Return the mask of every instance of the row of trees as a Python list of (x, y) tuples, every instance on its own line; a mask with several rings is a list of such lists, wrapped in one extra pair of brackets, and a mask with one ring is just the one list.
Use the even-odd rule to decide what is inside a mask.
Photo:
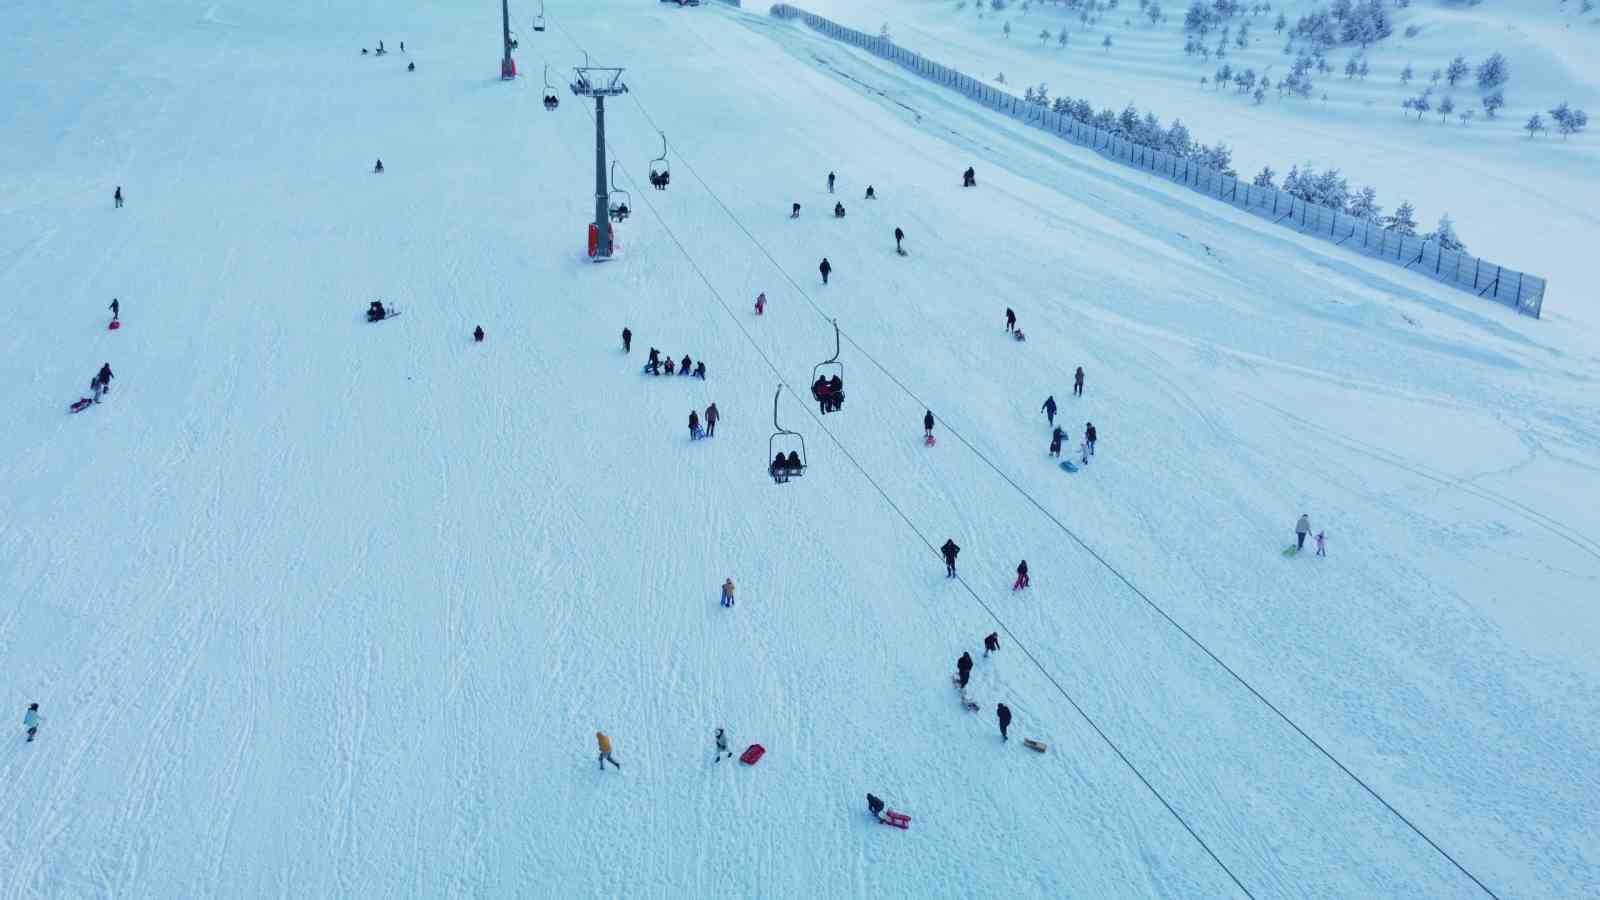
[[(1251, 182), (1258, 187), (1279, 189), (1306, 202), (1343, 211), (1348, 216), (1373, 223), (1402, 235), (1416, 236), (1418, 232), (1414, 206), (1404, 201), (1390, 215), (1384, 215), (1375, 190), (1370, 185), (1354, 192), (1338, 169), (1330, 169), (1320, 173), (1309, 163), (1303, 168), (1293, 166), (1280, 187), (1274, 183), (1277, 174), (1267, 165)], [(1449, 215), (1445, 214), (1441, 218), (1435, 230), (1422, 235), (1423, 239), (1437, 242), (1442, 249), (1466, 252), (1466, 246), (1457, 234)]]
[[(1382, 0), (1366, 0), (1358, 5), (1349, 0), (1334, 0), (1332, 5), (1299, 18), (1290, 32), (1291, 36), (1305, 39), (1314, 46), (1326, 49), (1341, 43), (1358, 44), (1364, 48), (1391, 35), (1393, 31), (1393, 22)], [(1285, 21), (1280, 13), (1280, 23)]]
[[(1558, 106), (1549, 110), (1550, 117), (1557, 130), (1564, 138), (1585, 129), (1587, 125), (1587, 115), (1584, 110), (1571, 108), (1565, 100)], [(1530, 139), (1538, 134), (1548, 130), (1549, 126), (1545, 122), (1541, 113), (1535, 111), (1523, 127), (1529, 134)]]
[(1170, 127), (1163, 128), (1159, 118), (1149, 111), (1142, 114), (1131, 102), (1119, 113), (1108, 107), (1096, 112), (1090, 102), (1082, 98), (1057, 97), (1049, 99), (1047, 84), (1042, 83), (1035, 87), (1025, 88), (1024, 101), (1070, 117), (1075, 120), (1145, 146), (1163, 150), (1177, 157), (1188, 159), (1231, 177), (1238, 177), (1232, 166), (1232, 150), (1222, 142), (1210, 147), (1195, 141), (1181, 120), (1175, 120)]

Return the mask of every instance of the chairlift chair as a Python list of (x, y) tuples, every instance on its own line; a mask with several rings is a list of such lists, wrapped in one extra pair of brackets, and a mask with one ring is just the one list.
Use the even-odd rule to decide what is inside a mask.
[[(783, 428), (778, 420), (778, 402), (782, 392), (781, 384), (774, 394), (774, 422), (775, 432), (769, 439), (769, 451), (766, 465), (770, 475), (777, 484), (787, 483), (790, 478), (803, 476), (806, 466), (806, 453), (803, 437), (798, 433)], [(799, 467), (781, 466), (776, 461), (780, 455), (798, 454)]]
[(546, 64), (544, 70), (544, 82), (545, 88), (543, 101), (545, 108), (549, 111), (553, 111), (559, 106), (559, 99), (553, 85), (549, 82), (548, 75), (548, 64)]
[[(836, 318), (833, 322), (835, 333), (835, 352), (832, 357), (814, 367), (811, 383), (813, 397), (820, 402), (824, 397), (817, 395), (816, 384), (819, 379), (831, 380), (836, 375), (840, 381), (840, 392), (842, 397), (844, 385), (844, 367), (838, 360), (840, 353), (840, 340), (839, 331)], [(838, 405), (842, 408), (842, 403)]]
[(628, 217), (631, 211), (631, 195), (626, 191), (616, 187), (615, 169), (618, 162), (613, 161), (611, 175), (611, 186), (608, 196), (608, 210), (610, 219), (614, 222), (622, 222)]
[(533, 19), (532, 27), (535, 32), (544, 32), (546, 29), (544, 14), (544, 4), (541, 0), (538, 14)]
[(667, 161), (667, 145), (664, 133), (660, 133), (663, 145), (662, 154), (652, 160), (650, 166), (649, 179), (652, 186), (659, 190), (665, 190), (670, 182), (670, 167)]

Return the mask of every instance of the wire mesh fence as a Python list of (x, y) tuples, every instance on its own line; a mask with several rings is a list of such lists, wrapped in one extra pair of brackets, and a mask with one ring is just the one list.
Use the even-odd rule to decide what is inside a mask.
[(1383, 228), (1382, 224), (1348, 215), (1343, 211), (1309, 202), (1274, 188), (1258, 186), (1161, 149), (1146, 146), (1021, 98), (893, 44), (891, 40), (851, 29), (787, 4), (775, 4), (769, 11), (775, 18), (798, 19), (820, 33), (893, 62), (929, 80), (962, 93), (994, 109), (1132, 167), (1146, 170), (1282, 225), (1396, 264), (1510, 307), (1535, 318), (1540, 318), (1547, 280), (1461, 252), (1442, 249), (1437, 242)]

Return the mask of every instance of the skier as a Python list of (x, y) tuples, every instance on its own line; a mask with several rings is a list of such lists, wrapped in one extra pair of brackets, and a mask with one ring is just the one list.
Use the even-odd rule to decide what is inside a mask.
[(969, 653), (964, 651), (962, 655), (958, 658), (957, 667), (958, 685), (964, 691), (968, 684), (973, 663)]
[(1310, 532), (1309, 516), (1303, 513), (1297, 522), (1295, 528), (1297, 539), (1297, 552), (1302, 549), (1306, 538)]
[(870, 200), (877, 199), (872, 185), (868, 185), (863, 199)]
[(1050, 423), (1053, 427), (1053, 420), (1057, 410), (1057, 404), (1052, 395), (1049, 395), (1040, 409), (1046, 413)]
[(947, 577), (956, 577), (956, 559), (960, 550), (959, 546), (954, 543), (953, 539), (949, 539), (941, 546), (941, 552), (944, 558), (947, 568)]
[(1097, 433), (1095, 428), (1092, 423), (1086, 421), (1085, 440), (1088, 455), (1093, 456), (1095, 445), (1097, 438)]
[(974, 169), (969, 166), (963, 174), (963, 187), (972, 187), (976, 186), (975, 175)]
[(706, 437), (710, 437), (714, 436), (716, 426), (720, 418), (720, 413), (714, 401), (706, 409), (704, 416), (704, 420), (706, 431)]
[(605, 763), (609, 761), (614, 766), (620, 770), (620, 764), (615, 761), (612, 757), (612, 747), (610, 739), (602, 732), (597, 731), (596, 736), (599, 753), (598, 757), (599, 761), (599, 767), (603, 772)]
[(1009, 332), (1014, 331), (1017, 319), (1014, 311), (1009, 307), (1005, 309), (1006, 327), (1006, 331)]
[(896, 242), (896, 253), (903, 256), (906, 254), (901, 245), (904, 237), (905, 236), (903, 231), (900, 227), (896, 227), (894, 231), (894, 235)]
[(703, 360), (696, 363), (693, 373), (693, 377), (703, 380), (706, 380), (706, 367)]
[(373, 171), (374, 174), (381, 174), (385, 171), (380, 157), (376, 162)]
[(985, 649), (984, 656), (988, 657), (991, 653), (999, 651), (999, 641), (997, 632), (993, 632), (984, 638), (984, 643)]
[(734, 606), (735, 585), (730, 577), (725, 580), (721, 587), (721, 605), (726, 608)]
[(692, 409), (689, 415), (688, 425), (691, 436), (691, 440), (697, 440), (703, 436), (698, 413)]
[(114, 194), (114, 208), (123, 208), (124, 200), (120, 185), (116, 187)]
[(998, 703), (996, 712), (1003, 741), (1008, 741), (1007, 731), (1012, 719), (1011, 711), (1007, 705), (1003, 703)]
[(1076, 368), (1074, 379), (1074, 396), (1082, 396), (1083, 391), (1084, 375), (1083, 368), (1080, 366)]
[(1011, 590), (1015, 591), (1029, 587), (1031, 583), (1029, 576), (1026, 560), (1024, 559), (1019, 564), (1017, 568), (1017, 577)]
[(724, 758), (732, 758), (733, 755), (728, 747), (727, 740), (723, 728), (715, 728), (714, 735), (716, 747), (715, 753), (714, 762), (719, 762)]
[(1053, 457), (1059, 458), (1061, 447), (1061, 443), (1064, 436), (1063, 430), (1058, 426), (1053, 429), (1053, 432), (1049, 447), (1049, 455)]
[(837, 218), (843, 218), (846, 214), (842, 202), (836, 202), (834, 209), (834, 216)]
[(764, 315), (764, 311), (767, 300), (764, 292), (761, 292), (756, 299), (755, 304), (755, 312), (757, 316)]
[(483, 342), (485, 335), (484, 329), (479, 325), (475, 327), (473, 334), (475, 341), (480, 343)]
[[(631, 343), (632, 333), (630, 328), (625, 327), (622, 331), (622, 340), (625, 354), (631, 352)], [(652, 357), (654, 357), (654, 351), (652, 351)]]
[(831, 265), (825, 256), (818, 267), (822, 277), (825, 286), (828, 282), (829, 276), (832, 270)]
[(932, 439), (932, 432), (934, 425), (934, 418), (930, 410), (926, 410), (924, 415), (923, 422), (925, 430), (925, 441)]
[(833, 193), (834, 191), (835, 175), (831, 170), (827, 177), (828, 192)]
[(118, 299), (114, 298), (109, 307), (109, 308), (113, 313), (113, 322), (118, 321), (120, 312), (120, 305)]
[(801, 205), (798, 203), (793, 203), (792, 206), (791, 219), (798, 219), (800, 215)]
[(885, 821), (883, 814), (885, 806), (884, 801), (869, 792), (867, 795), (867, 803), (869, 811), (881, 824)]
[(26, 730), (27, 738), (27, 742), (32, 742), (34, 739), (42, 718), (38, 714), (39, 703), (30, 703), (24, 716), (23, 723)]
[(1325, 548), (1325, 540), (1323, 531), (1319, 531), (1315, 536), (1316, 548), (1316, 556), (1322, 557), (1326, 557)]

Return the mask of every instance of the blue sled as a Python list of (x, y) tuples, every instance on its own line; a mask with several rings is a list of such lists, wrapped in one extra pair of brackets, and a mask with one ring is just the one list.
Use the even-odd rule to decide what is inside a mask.
[(1070, 473), (1074, 473), (1079, 471), (1079, 467), (1068, 460), (1062, 460), (1059, 465), (1061, 469)]

